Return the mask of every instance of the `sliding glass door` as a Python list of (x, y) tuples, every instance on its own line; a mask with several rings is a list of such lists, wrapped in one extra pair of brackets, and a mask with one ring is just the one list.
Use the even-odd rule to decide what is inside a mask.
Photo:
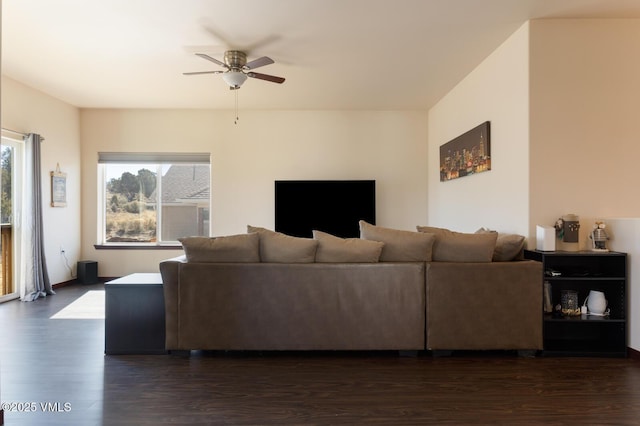
[(2, 137), (0, 145), (0, 220), (1, 224), (0, 241), (0, 302), (14, 299), (19, 297), (19, 271), (20, 237), (21, 185), (22, 160), (23, 142), (8, 138)]

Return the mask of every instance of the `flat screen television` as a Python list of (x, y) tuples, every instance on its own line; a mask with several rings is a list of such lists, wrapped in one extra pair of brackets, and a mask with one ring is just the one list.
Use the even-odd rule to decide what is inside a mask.
[(275, 230), (289, 235), (310, 238), (314, 229), (344, 238), (359, 237), (359, 220), (364, 220), (375, 225), (375, 180), (281, 180), (275, 182)]

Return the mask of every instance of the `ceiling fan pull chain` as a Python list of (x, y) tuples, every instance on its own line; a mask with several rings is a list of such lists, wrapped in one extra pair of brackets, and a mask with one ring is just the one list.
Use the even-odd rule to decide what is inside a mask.
[(235, 111), (236, 119), (235, 117), (234, 124), (236, 124), (236, 126), (239, 119), (238, 108), (238, 89), (236, 89), (235, 91), (234, 89), (235, 95)]

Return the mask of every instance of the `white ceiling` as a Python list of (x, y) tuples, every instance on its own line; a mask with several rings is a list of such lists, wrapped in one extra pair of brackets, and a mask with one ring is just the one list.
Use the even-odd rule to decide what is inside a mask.
[(230, 48), (247, 49), (250, 61), (266, 54), (277, 62), (255, 71), (285, 77), (287, 81), (281, 85), (250, 78), (238, 93), (242, 109), (428, 109), (527, 20), (538, 18), (640, 18), (640, 0), (11, 0), (2, 0), (2, 70), (3, 74), (78, 107), (123, 108), (234, 108), (235, 95), (218, 75), (182, 76), (185, 71), (219, 70), (218, 66), (193, 55), (200, 51), (222, 60), (223, 53)]

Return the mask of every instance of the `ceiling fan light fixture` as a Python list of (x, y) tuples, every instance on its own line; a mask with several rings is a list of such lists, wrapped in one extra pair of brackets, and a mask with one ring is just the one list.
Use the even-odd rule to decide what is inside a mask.
[(232, 88), (238, 88), (247, 80), (247, 75), (239, 71), (230, 71), (222, 75), (223, 80)]

